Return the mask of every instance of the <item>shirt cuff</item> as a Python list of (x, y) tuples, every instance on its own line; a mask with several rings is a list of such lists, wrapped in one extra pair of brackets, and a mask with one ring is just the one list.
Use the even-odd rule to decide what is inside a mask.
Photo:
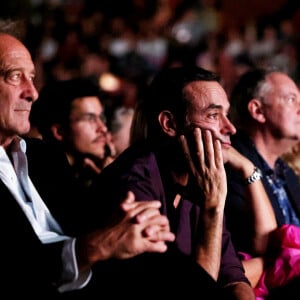
[(75, 245), (76, 239), (72, 238), (65, 241), (64, 244), (62, 254), (63, 267), (62, 276), (62, 281), (63, 283), (59, 286), (58, 291), (62, 293), (68, 291), (77, 290), (75, 289), (80, 289), (86, 286), (90, 280), (92, 275), (92, 270), (87, 270), (83, 272), (79, 272), (76, 257)]

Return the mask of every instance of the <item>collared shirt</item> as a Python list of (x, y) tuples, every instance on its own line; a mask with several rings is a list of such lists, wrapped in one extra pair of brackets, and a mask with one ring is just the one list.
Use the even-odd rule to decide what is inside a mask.
[[(183, 193), (174, 182), (169, 169), (166, 165), (164, 159), (160, 158), (158, 154), (150, 150), (147, 145), (136, 145), (130, 147), (125, 151), (113, 162), (107, 167), (103, 169), (94, 185), (95, 189), (95, 194), (96, 198), (100, 187), (101, 194), (104, 198), (108, 197), (111, 199), (120, 199), (120, 195), (129, 190), (135, 194), (136, 201), (158, 199), (161, 203), (161, 213), (167, 216), (170, 221), (171, 231), (175, 233), (176, 239), (174, 243), (174, 247), (170, 247), (168, 253), (171, 254), (174, 248), (186, 257), (188, 257), (194, 260), (195, 247), (201, 236), (199, 224), (201, 210), (199, 197), (204, 195), (199, 195), (198, 190), (190, 190), (190, 196)], [(223, 286), (233, 282), (249, 282), (245, 276), (241, 261), (239, 260), (231, 241), (230, 234), (226, 228), (225, 219), (222, 237), (222, 245), (221, 266), (218, 280), (220, 285)], [(176, 200), (178, 192), (182, 197), (178, 204)], [(110, 206), (115, 204), (110, 202), (103, 204)], [(117, 190), (115, 186), (119, 187)], [(107, 207), (103, 210), (106, 211)]]
[[(31, 196), (30, 202), (25, 194), (12, 163), (4, 148), (0, 145), (0, 178), (10, 191), (28, 219), (33, 229), (43, 244), (61, 241), (65, 241), (62, 253), (63, 266), (61, 282), (65, 283), (59, 287), (60, 292), (81, 288), (87, 284), (91, 276), (90, 270), (79, 275), (75, 252), (75, 239), (65, 235), (57, 221), (53, 217), (34, 186), (29, 176), (28, 177), (28, 183)], [(13, 140), (13, 151), (19, 152), (16, 155), (26, 155), (26, 142), (18, 137)]]
[(278, 159), (275, 163), (274, 171), (269, 167), (264, 160), (264, 166), (266, 177), (271, 188), (278, 202), (280, 208), (284, 217), (285, 224), (291, 224), (295, 225), (300, 226), (300, 221), (295, 212), (291, 204), (291, 202), (285, 188), (285, 166), (281, 160), (282, 159)]

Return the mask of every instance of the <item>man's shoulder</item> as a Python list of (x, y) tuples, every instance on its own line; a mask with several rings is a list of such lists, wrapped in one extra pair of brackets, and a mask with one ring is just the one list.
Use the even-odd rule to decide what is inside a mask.
[(48, 155), (48, 160), (52, 157), (65, 157), (65, 155), (63, 151), (59, 148), (52, 144), (48, 143), (43, 140), (39, 138), (34, 138), (30, 137), (30, 138), (25, 137), (24, 139), (26, 142), (26, 152), (27, 156), (37, 156)]
[(155, 195), (163, 189), (159, 167), (158, 167), (155, 154), (149, 148), (145, 148), (140, 146), (135, 145), (131, 146), (118, 156), (114, 161), (104, 168), (97, 178), (95, 180), (90, 188), (91, 194), (99, 194), (99, 192), (108, 197), (115, 193), (118, 193), (117, 199), (120, 195), (124, 195), (124, 191), (132, 190), (136, 195), (137, 199), (148, 199), (148, 197)]
[(38, 182), (41, 177), (47, 178), (52, 181), (60, 178), (64, 178), (65, 175), (69, 175), (70, 170), (66, 155), (62, 150), (40, 139), (36, 138), (26, 138), (26, 153), (28, 161), (28, 166), (29, 172), (31, 179), (36, 179)]
[(24, 137), (22, 138), (26, 141), (27, 149), (29, 148), (31, 149), (37, 147), (43, 147), (41, 148), (45, 147), (45, 143), (44, 140), (43, 140), (39, 138), (28, 137)]
[(150, 148), (143, 144), (139, 144), (130, 146), (123, 152), (111, 163), (100, 173), (106, 176), (106, 174), (115, 173), (121, 174), (135, 170), (142, 169), (152, 169), (157, 166), (156, 158), (154, 152), (152, 152)]

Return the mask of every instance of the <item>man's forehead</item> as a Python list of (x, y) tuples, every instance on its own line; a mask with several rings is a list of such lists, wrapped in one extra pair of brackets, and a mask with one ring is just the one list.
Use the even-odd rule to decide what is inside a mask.
[(223, 93), (224, 91), (224, 90), (218, 81), (194, 81), (192, 82), (191, 82), (185, 86), (185, 90), (191, 92), (203, 93), (207, 93), (207, 91), (216, 90), (217, 90)]
[(9, 70), (10, 69), (26, 69), (26, 70), (30, 69), (30, 71), (34, 72), (35, 67), (30, 55), (28, 52), (20, 50), (6, 52), (2, 54), (0, 49), (0, 68)]
[(206, 101), (214, 99), (214, 101), (220, 100), (218, 102), (224, 103), (222, 102), (228, 102), (228, 99), (225, 91), (221, 85), (218, 82), (214, 81), (196, 81), (198, 82), (193, 82), (189, 84), (186, 86), (184, 91), (187, 97), (191, 99), (191, 100), (195, 98), (199, 100), (200, 96), (202, 100), (206, 102)]
[(7, 48), (3, 51), (2, 52), (0, 47), (0, 56), (1, 58), (10, 59), (24, 59), (31, 60), (31, 56), (29, 52), (25, 48), (21, 47), (18, 47), (13, 49), (11, 48)]
[(28, 50), (22, 43), (22, 42), (12, 36), (0, 34), (0, 56), (6, 56), (18, 58), (19, 57), (26, 57), (31, 59), (31, 56)]

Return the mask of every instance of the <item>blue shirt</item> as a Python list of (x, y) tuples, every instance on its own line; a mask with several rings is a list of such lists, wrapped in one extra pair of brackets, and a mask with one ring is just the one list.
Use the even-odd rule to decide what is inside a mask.
[(271, 188), (278, 202), (280, 208), (284, 217), (285, 224), (291, 224), (295, 225), (300, 226), (300, 221), (295, 212), (294, 208), (293, 208), (285, 187), (286, 183), (285, 172), (285, 165), (280, 158), (276, 160), (274, 169), (273, 171), (264, 160), (264, 172)]

